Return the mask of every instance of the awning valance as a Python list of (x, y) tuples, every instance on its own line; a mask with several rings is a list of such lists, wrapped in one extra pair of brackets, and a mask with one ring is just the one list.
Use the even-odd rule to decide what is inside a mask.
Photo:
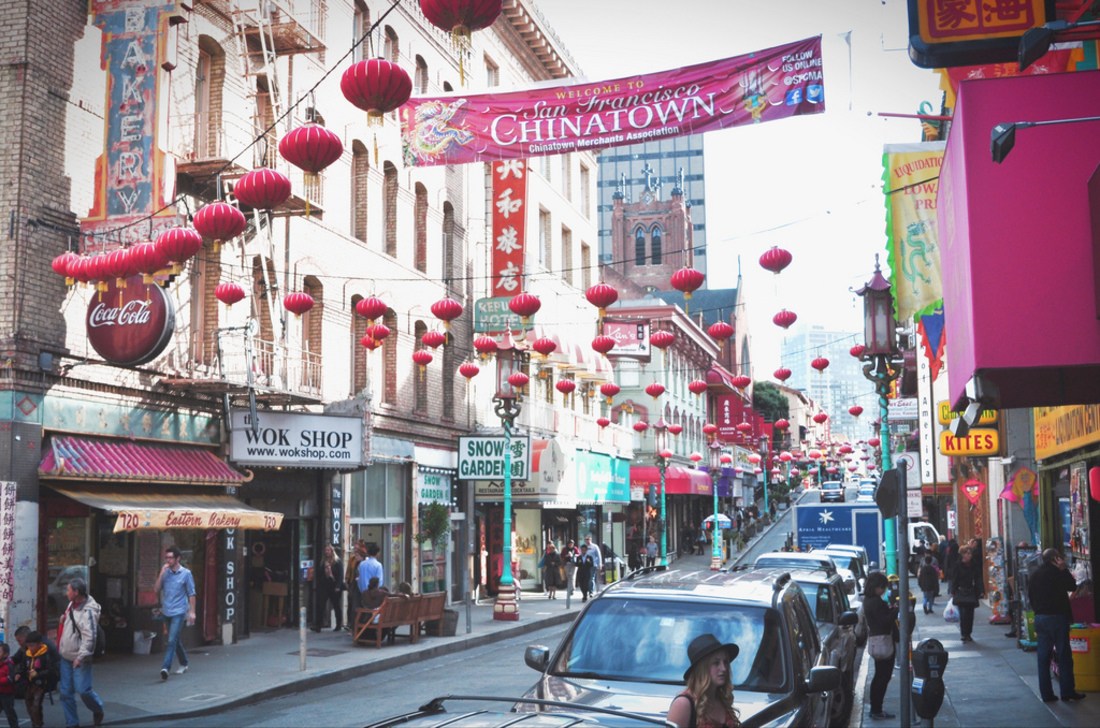
[[(671, 495), (712, 495), (712, 485), (710, 475), (704, 471), (687, 468), (676, 465), (666, 467), (665, 478), (665, 493)], [(630, 481), (632, 486), (660, 485), (660, 472), (657, 466), (632, 466), (630, 470)]]
[(276, 530), (280, 528), (283, 518), (283, 513), (263, 511), (252, 507), (230, 496), (219, 494), (163, 493), (134, 493), (115, 490), (97, 490), (74, 489), (51, 486), (56, 492), (93, 508), (119, 514), (113, 532), (186, 528), (195, 529), (225, 529)]
[(71, 436), (52, 436), (38, 468), (40, 477), (50, 479), (105, 480), (120, 482), (169, 483), (184, 485), (199, 485), (238, 486), (250, 478), (234, 469), (208, 449), (196, 446), (165, 445), (135, 441)]

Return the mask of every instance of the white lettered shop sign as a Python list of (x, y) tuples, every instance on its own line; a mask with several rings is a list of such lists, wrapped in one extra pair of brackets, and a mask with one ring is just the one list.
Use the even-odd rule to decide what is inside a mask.
[(261, 411), (257, 413), (257, 427), (253, 427), (248, 410), (235, 410), (231, 412), (230, 461), (243, 465), (304, 467), (327, 467), (346, 469), (362, 467), (363, 420), (357, 417)]

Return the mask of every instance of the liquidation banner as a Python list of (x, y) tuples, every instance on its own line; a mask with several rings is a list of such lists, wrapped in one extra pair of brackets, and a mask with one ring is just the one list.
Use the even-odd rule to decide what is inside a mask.
[(411, 167), (523, 158), (606, 148), (824, 112), (825, 105), (821, 42), (819, 36), (745, 55), (663, 72), (608, 81), (538, 88), (508, 93), (414, 98), (401, 107), (405, 163)]

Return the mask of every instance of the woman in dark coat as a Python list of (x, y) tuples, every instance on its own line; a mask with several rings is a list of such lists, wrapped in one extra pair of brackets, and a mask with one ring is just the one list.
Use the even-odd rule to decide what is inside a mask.
[(556, 599), (556, 590), (564, 585), (563, 572), (563, 563), (560, 555), (557, 551), (556, 547), (552, 542), (547, 545), (546, 553), (543, 558), (543, 585), (547, 593), (548, 599)]
[(959, 625), (962, 643), (971, 642), (975, 610), (984, 594), (984, 583), (981, 564), (976, 560), (970, 547), (963, 547), (960, 551), (959, 561), (955, 566), (949, 589), (953, 601), (959, 612)]
[[(883, 597), (889, 586), (888, 578), (882, 571), (873, 571), (866, 578), (864, 600), (862, 605), (870, 636), (890, 635), (893, 641), (897, 642), (896, 622), (898, 614), (898, 606), (889, 606)], [(883, 702), (894, 667), (894, 655), (887, 657), (874, 659), (875, 668), (870, 691), (870, 717), (877, 720), (892, 719), (897, 716), (883, 711)]]
[(318, 590), (318, 598), (319, 608), (317, 614), (317, 621), (313, 631), (320, 631), (326, 620), (330, 604), (335, 613), (335, 624), (334, 631), (340, 631), (343, 627), (343, 612), (341, 602), (341, 593), (344, 587), (344, 573), (343, 566), (331, 545), (325, 545), (322, 562), (315, 571)]

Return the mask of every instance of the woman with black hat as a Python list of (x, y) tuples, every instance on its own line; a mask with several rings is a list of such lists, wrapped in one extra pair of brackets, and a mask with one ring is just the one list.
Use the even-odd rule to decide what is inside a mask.
[(673, 699), (666, 718), (675, 725), (696, 728), (735, 728), (740, 725), (737, 711), (733, 708), (733, 694), (731, 678), (731, 664), (738, 654), (738, 645), (731, 643), (723, 644), (712, 634), (707, 633), (695, 638), (688, 647), (689, 668), (684, 673), (686, 689)]

